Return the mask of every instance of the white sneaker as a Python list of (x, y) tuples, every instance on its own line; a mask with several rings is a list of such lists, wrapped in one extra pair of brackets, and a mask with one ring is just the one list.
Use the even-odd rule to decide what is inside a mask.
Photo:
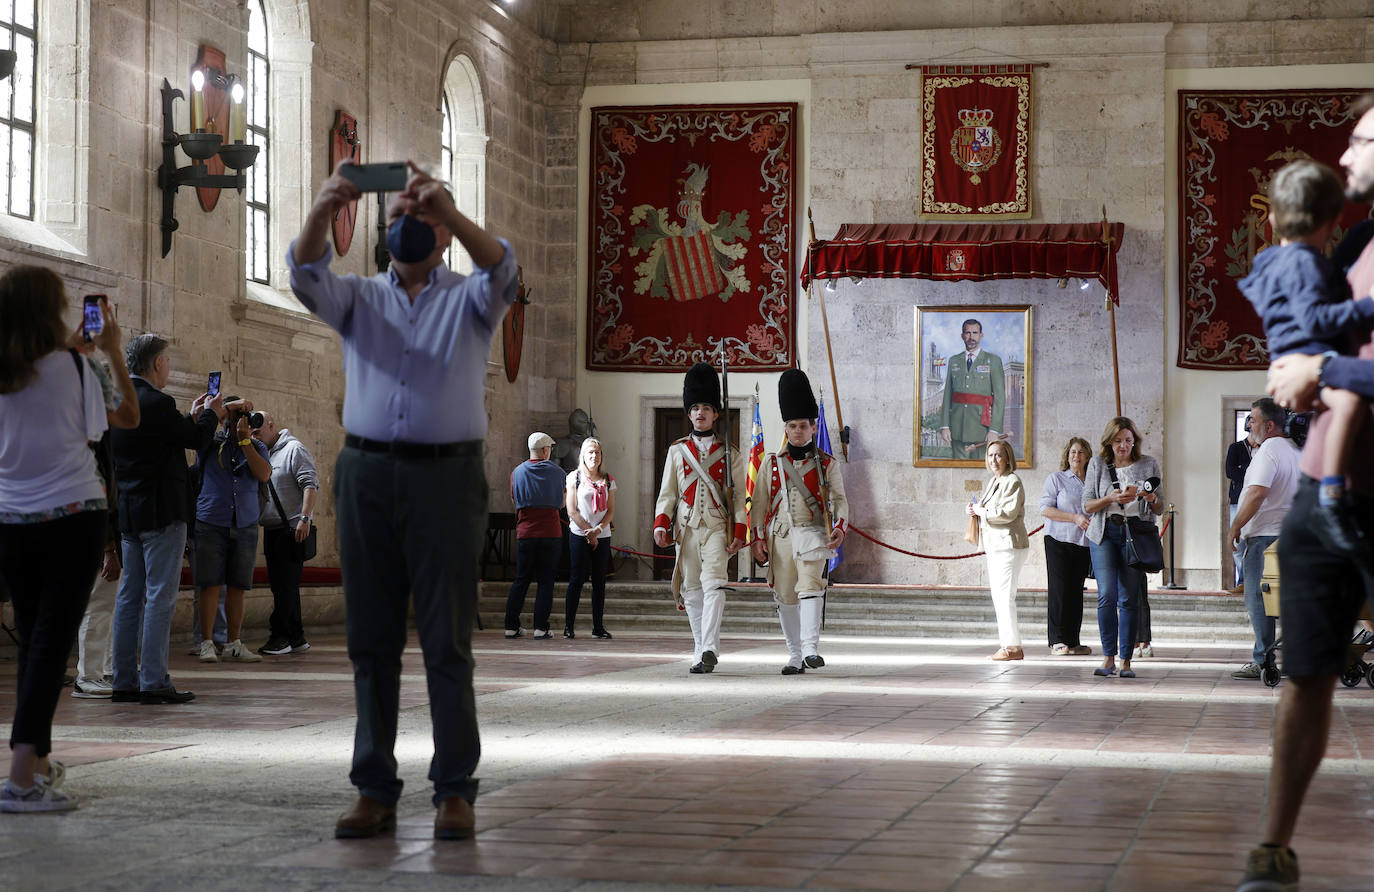
[(65, 780), (66, 769), (63, 763), (55, 759), (49, 758), (50, 765), (48, 774), (36, 773), (34, 775), (35, 783), (44, 785), (55, 789), (61, 786)]
[(220, 661), (213, 641), (209, 639), (205, 639), (201, 641), (197, 651), (197, 655), (200, 662), (205, 663), (216, 663)]
[(0, 787), (0, 813), (51, 812), (73, 810), (77, 804), (75, 799), (36, 780), (33, 786), (27, 789), (18, 788), (7, 780)]
[(1136, 647), (1135, 656), (1138, 658), (1149, 657), (1153, 657), (1154, 653), (1151, 645), (1147, 644), (1141, 644)]
[(112, 682), (103, 678), (92, 679), (83, 677), (76, 680), (73, 686), (71, 697), (82, 699), (110, 698), (114, 692)]
[(222, 656), (222, 660), (227, 661), (252, 663), (262, 661), (263, 657), (247, 648), (241, 641), (237, 639), (227, 645)]

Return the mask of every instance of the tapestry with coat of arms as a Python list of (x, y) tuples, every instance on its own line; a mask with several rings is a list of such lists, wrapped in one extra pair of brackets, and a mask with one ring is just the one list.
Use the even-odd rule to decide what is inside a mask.
[(1028, 64), (1008, 65), (922, 65), (921, 104), (921, 179), (919, 212), (923, 219), (993, 220), (1025, 219), (1031, 216), (1030, 158), (1033, 67)]
[(783, 370), (795, 365), (795, 192), (798, 110), (796, 103), (608, 107), (592, 108), (586, 368), (591, 370), (680, 372), (703, 360), (717, 365), (722, 346), (732, 370)]
[[(1269, 182), (1281, 167), (1293, 160), (1313, 159), (1337, 170), (1355, 119), (1349, 106), (1364, 91), (1353, 89), (1307, 89), (1299, 90), (1179, 90), (1179, 346), (1178, 367), (1217, 370), (1266, 369), (1270, 360), (1261, 320), (1237, 285), (1250, 271), (1256, 254), (1274, 243), (1268, 212)], [(1354, 223), (1369, 216), (1370, 205), (1347, 203), (1332, 241), (1334, 245)]]

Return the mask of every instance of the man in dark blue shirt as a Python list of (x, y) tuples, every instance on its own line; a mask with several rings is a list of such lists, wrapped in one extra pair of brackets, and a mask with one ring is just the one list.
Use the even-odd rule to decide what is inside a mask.
[(550, 460), (554, 441), (547, 433), (535, 432), (528, 439), (529, 460), (518, 466), (511, 474), (511, 494), (517, 513), (517, 553), (516, 576), (508, 595), (505, 619), (505, 637), (511, 638), (523, 637), (519, 621), (531, 580), (537, 583), (533, 620), (534, 638), (543, 640), (554, 637), (549, 627), (555, 575), (561, 553), (564, 534), (559, 509), (563, 504), (567, 476), (560, 466)]
[(226, 586), (225, 607), (228, 643), (221, 658), (217, 653), (210, 636), (201, 641), (198, 657), (201, 662), (258, 662), (263, 658), (240, 642), (245, 592), (251, 589), (258, 537), (260, 483), (270, 478), (271, 468), (266, 445), (250, 437), (251, 402), (232, 397), (224, 402), (229, 414), (208, 449), (199, 454), (202, 483), (196, 506), (195, 585), (199, 591), (199, 616), (202, 629), (213, 629), (220, 587)]

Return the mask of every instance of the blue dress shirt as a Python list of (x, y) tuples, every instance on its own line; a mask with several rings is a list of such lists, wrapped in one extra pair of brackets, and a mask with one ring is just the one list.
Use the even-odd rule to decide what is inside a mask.
[(517, 291), (517, 265), (508, 241), (499, 239), (506, 252), (497, 264), (464, 277), (441, 264), (431, 271), (428, 283), (412, 302), (393, 269), (369, 278), (334, 275), (329, 269), (333, 251), (328, 245), (321, 259), (300, 265), (294, 261), (294, 241), (287, 254), (292, 291), (310, 311), (341, 334), (347, 386), (343, 414), (344, 427), (349, 433), (373, 440), (424, 443), (446, 443), (484, 439), (487, 429), (483, 387), (491, 341)]

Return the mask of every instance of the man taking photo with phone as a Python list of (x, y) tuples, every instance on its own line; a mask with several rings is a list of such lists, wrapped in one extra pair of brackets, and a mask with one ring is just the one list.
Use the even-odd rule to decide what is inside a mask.
[[(411, 176), (389, 204), (387, 246), (393, 261), (388, 271), (366, 279), (332, 274), (327, 237), (336, 211), (362, 194), (340, 171), (346, 161), (323, 184), (287, 257), (293, 291), (306, 307), (341, 334), (347, 386), (342, 419), (348, 435), (335, 467), (335, 501), (347, 618), (347, 644), (354, 669), (357, 722), (351, 780), (360, 795), (354, 807), (336, 822), (335, 837), (360, 838), (394, 830), (401, 785), (393, 752), (397, 732), (401, 660), (407, 637), (407, 607), (412, 596), (428, 684), (435, 748), (431, 771), (436, 839), (472, 837), (480, 742), (475, 712), (471, 634), (476, 614), (478, 565), (488, 510), (483, 445), (487, 424), (483, 389), (490, 343), (518, 289), (514, 251), (459, 212), (447, 187), (411, 163)], [(455, 237), (470, 256), (476, 271), (467, 277), (447, 269), (442, 257)]]

